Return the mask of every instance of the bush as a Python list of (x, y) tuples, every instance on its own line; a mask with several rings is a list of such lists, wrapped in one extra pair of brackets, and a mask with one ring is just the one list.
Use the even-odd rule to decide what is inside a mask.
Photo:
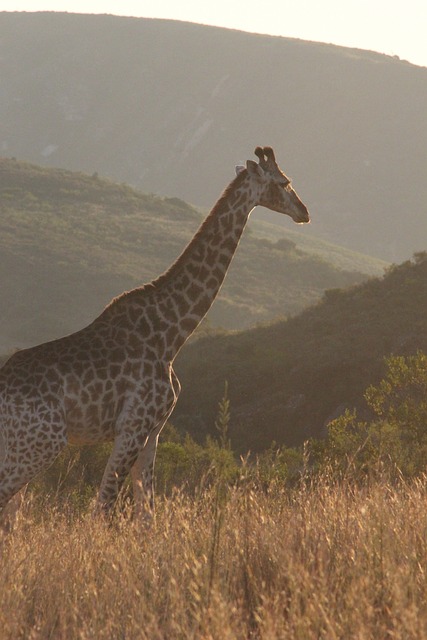
[(386, 359), (386, 375), (377, 386), (369, 386), (364, 395), (367, 404), (373, 415), (373, 419), (369, 421), (359, 421), (356, 412), (347, 411), (328, 425), (328, 438), (323, 442), (312, 443), (311, 450), (313, 459), (317, 465), (323, 466), (327, 464), (337, 471), (359, 475), (377, 471), (402, 474), (409, 477), (415, 476), (425, 471), (427, 456), (427, 355), (419, 351), (415, 356), (392, 356)]

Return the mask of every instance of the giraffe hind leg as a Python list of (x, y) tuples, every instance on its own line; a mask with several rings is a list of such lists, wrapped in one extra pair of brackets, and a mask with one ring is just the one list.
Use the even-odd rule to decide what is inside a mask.
[(13, 528), (16, 523), (17, 519), (25, 498), (26, 490), (28, 485), (26, 483), (8, 502), (1, 513), (0, 518), (0, 530), (3, 530), (5, 533), (9, 533)]
[[(25, 484), (22, 488), (9, 499), (6, 499), (5, 505), (0, 514), (0, 530), (2, 530), (6, 533), (10, 532), (14, 525), (19, 511), (24, 499), (27, 485)], [(0, 468), (5, 463), (6, 457), (6, 444), (4, 435), (0, 430)]]
[(0, 430), (0, 521), (9, 514), (16, 513), (24, 498), (26, 485), (37, 475), (50, 466), (66, 444), (65, 434), (60, 434), (53, 438), (36, 440), (24, 449), (21, 444), (13, 438), (14, 432), (10, 430), (7, 437)]

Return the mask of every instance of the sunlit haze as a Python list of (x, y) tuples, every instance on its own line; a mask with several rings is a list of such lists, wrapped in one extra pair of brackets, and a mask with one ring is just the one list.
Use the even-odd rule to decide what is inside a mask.
[(329, 43), (375, 51), (399, 57), (418, 65), (427, 66), (427, 39), (425, 35), (427, 24), (427, 2), (423, 0), (406, 0), (405, 4), (392, 0), (301, 0), (294, 2), (287, 0), (248, 0), (244, 3), (218, 0), (212, 3), (195, 0), (158, 0), (154, 2), (123, 0), (119, 2), (106, 0), (8, 0), (3, 0), (0, 7), (5, 11), (65, 11), (75, 13), (109, 14), (181, 20), (255, 32)]

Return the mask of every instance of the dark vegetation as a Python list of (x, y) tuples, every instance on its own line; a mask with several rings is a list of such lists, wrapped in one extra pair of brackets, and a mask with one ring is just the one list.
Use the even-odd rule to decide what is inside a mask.
[[(0, 294), (2, 301), (0, 316), (0, 347), (2, 351), (48, 340), (79, 329), (92, 320), (115, 295), (157, 277), (173, 262), (196, 231), (202, 219), (200, 212), (177, 198), (164, 198), (140, 193), (132, 188), (80, 173), (49, 169), (0, 158)], [(242, 328), (277, 317), (294, 314), (318, 299), (326, 288), (347, 285), (361, 280), (369, 273), (381, 270), (381, 262), (366, 258), (363, 270), (361, 257), (335, 247), (334, 262), (327, 262), (325, 249), (321, 242), (317, 252), (313, 241), (306, 251), (299, 249), (295, 233), (290, 240), (284, 230), (277, 232), (274, 241), (250, 233), (250, 224), (220, 295), (209, 316), (211, 325), (229, 328)], [(266, 229), (261, 232), (271, 237), (271, 231)], [(230, 181), (235, 170), (230, 166)], [(218, 187), (218, 196), (225, 185)]]
[(174, 424), (201, 441), (212, 431), (219, 399), (223, 396), (224, 381), (227, 379), (231, 404), (231, 422), (230, 435), (233, 448), (240, 452), (265, 450), (273, 440), (280, 444), (301, 445), (303, 441), (325, 435), (325, 424), (346, 409), (361, 406), (362, 395), (367, 386), (377, 383), (384, 373), (384, 357), (392, 355), (413, 355), (418, 349), (427, 350), (427, 255), (423, 253), (415, 256), (414, 260), (390, 268), (384, 276), (344, 290), (329, 290), (319, 303), (288, 320), (238, 333), (204, 338), (187, 347), (179, 356), (176, 367), (183, 389), (173, 417)]

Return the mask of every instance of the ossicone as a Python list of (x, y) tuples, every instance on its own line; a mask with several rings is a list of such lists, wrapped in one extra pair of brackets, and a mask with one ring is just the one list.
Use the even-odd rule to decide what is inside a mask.
[(263, 168), (267, 168), (269, 166), (276, 164), (274, 151), (273, 151), (272, 147), (268, 146), (263, 147), (257, 146), (254, 151), (255, 155), (259, 158), (259, 163)]

